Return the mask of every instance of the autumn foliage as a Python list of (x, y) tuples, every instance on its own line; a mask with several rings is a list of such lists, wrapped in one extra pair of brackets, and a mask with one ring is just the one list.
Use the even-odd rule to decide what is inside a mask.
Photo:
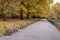
[(56, 3), (53, 7), (53, 10), (57, 17), (58, 18), (60, 19), (60, 3)]
[(5, 18), (3, 19), (8, 18), (31, 18), (44, 17), (48, 17), (49, 15), (49, 5), (54, 1), (52, 0), (0, 0), (0, 18)]

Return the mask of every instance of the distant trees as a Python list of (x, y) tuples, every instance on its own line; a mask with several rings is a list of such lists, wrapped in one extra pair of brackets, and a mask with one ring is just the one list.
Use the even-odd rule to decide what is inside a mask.
[(57, 18), (60, 18), (60, 3), (56, 3), (53, 7), (53, 9), (57, 16)]
[(32, 18), (41, 17), (48, 17), (47, 13), (48, 14), (49, 14), (48, 11), (49, 6), (52, 2), (53, 4), (53, 0), (0, 0), (0, 19), (1, 17), (4, 18), (22, 18), (20, 19), (25, 18), (29, 18), (34, 17)]

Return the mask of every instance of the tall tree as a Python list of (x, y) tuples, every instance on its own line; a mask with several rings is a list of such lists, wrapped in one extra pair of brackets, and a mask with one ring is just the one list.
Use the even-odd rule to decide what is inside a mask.
[(49, 15), (46, 14), (50, 14), (47, 12), (49, 12), (48, 10), (49, 8), (50, 3), (51, 4), (53, 0), (0, 0), (0, 12), (3, 16), (3, 14), (7, 17), (9, 18), (14, 17), (19, 17), (23, 18), (23, 17), (27, 16), (27, 18), (32, 17), (30, 16), (36, 17), (34, 16), (38, 17), (37, 16), (41, 17), (45, 17)]
[(60, 3), (56, 3), (53, 7), (54, 12), (57, 16), (57, 18), (60, 18)]

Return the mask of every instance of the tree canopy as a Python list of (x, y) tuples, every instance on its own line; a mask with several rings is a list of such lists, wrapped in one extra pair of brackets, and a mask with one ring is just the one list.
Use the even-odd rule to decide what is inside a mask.
[(0, 0), (0, 17), (4, 16), (5, 17), (9, 18), (18, 17), (18, 18), (22, 17), (20, 18), (32, 16), (30, 17), (34, 16), (33, 15), (37, 17), (37, 16), (42, 17), (47, 17), (48, 15), (46, 14), (50, 14), (48, 12), (49, 6), (52, 2), (53, 4), (53, 0)]
[(53, 7), (53, 9), (57, 16), (57, 18), (60, 18), (60, 3), (56, 3)]

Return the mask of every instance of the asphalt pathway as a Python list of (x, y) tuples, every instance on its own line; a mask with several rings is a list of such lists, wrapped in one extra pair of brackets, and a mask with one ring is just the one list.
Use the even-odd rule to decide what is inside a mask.
[(60, 32), (56, 29), (58, 28), (54, 28), (56, 27), (54, 26), (46, 20), (44, 21), (38, 21), (35, 23), (31, 25), (26, 28), (20, 30), (16, 33), (15, 33), (10, 36), (6, 36), (0, 37), (0, 40), (60, 40)]

